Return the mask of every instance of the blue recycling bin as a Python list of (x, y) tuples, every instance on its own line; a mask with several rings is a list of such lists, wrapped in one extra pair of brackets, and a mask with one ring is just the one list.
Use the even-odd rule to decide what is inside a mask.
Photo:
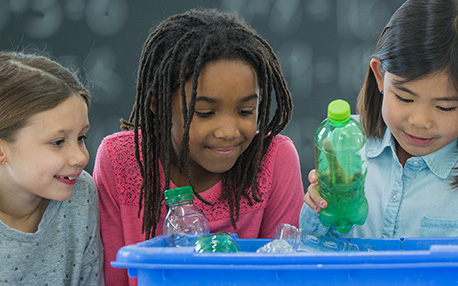
[(193, 247), (176, 248), (168, 246), (163, 235), (137, 244), (123, 247), (118, 251), (116, 261), (111, 262), (113, 267), (128, 269), (129, 276), (138, 278), (138, 285), (250, 285), (276, 285), (317, 285), (458, 285), (458, 238), (346, 239), (359, 246), (360, 252), (308, 252), (286, 253), (256, 253), (256, 250), (270, 241), (269, 239), (235, 239), (242, 251), (235, 253), (196, 253)]

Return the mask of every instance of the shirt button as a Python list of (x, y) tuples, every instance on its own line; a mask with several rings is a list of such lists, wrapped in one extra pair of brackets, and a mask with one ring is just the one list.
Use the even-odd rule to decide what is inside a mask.
[(392, 200), (391, 198), (392, 202), (396, 202), (398, 197), (398, 194), (396, 193), (392, 196)]

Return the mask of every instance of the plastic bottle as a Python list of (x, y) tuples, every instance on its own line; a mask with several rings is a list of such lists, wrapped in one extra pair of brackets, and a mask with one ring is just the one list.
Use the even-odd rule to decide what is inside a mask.
[(240, 248), (231, 235), (226, 232), (219, 232), (212, 235), (207, 235), (199, 237), (194, 246), (197, 253), (210, 252), (239, 252)]
[(164, 193), (165, 199), (165, 203), (168, 207), (168, 212), (163, 223), (163, 235), (166, 235), (165, 239), (170, 246), (184, 247), (189, 246), (193, 246), (198, 237), (209, 234), (210, 229), (208, 221), (202, 213), (193, 204), (194, 195), (191, 187), (187, 186), (179, 188), (166, 190)]
[(325, 226), (334, 225), (340, 233), (348, 233), (354, 224), (361, 225), (365, 222), (368, 211), (368, 205), (364, 190), (366, 171), (366, 153), (365, 149), (366, 135), (359, 123), (350, 117), (350, 105), (346, 101), (339, 99), (331, 102), (328, 106), (328, 117), (320, 124), (315, 133), (314, 139), (315, 145), (316, 174), (320, 187), (320, 195), (329, 205), (319, 212), (320, 221)]
[(295, 226), (287, 224), (280, 224), (276, 229), (274, 236), (275, 239), (283, 239), (287, 241), (296, 248), (297, 251), (306, 251), (310, 252), (315, 251), (333, 252), (350, 251), (359, 251), (359, 247), (355, 244), (346, 241), (342, 239), (338, 239), (327, 236), (317, 234), (317, 233), (296, 228)]
[(355, 244), (345, 241), (342, 239), (338, 239), (327, 236), (319, 235), (313, 232), (308, 232), (304, 230), (300, 230), (300, 243), (298, 244), (297, 251), (304, 251), (311, 252), (315, 251), (332, 252), (350, 252), (359, 251), (359, 247)]

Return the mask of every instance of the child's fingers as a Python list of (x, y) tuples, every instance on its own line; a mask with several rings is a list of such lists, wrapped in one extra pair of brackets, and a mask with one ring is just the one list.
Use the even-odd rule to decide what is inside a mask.
[(304, 202), (311, 208), (315, 211), (317, 212), (321, 210), (321, 209), (318, 204), (315, 203), (311, 198), (309, 193), (306, 193), (304, 196)]
[(317, 183), (318, 182), (316, 176), (316, 171), (317, 170), (313, 169), (309, 172), (308, 177), (308, 179), (311, 184)]
[(317, 183), (313, 183), (315, 184), (312, 184), (308, 187), (306, 195), (304, 197), (304, 201), (307, 205), (313, 209), (318, 212), (319, 211), (327, 206), (327, 204), (319, 194), (318, 190), (319, 186)]

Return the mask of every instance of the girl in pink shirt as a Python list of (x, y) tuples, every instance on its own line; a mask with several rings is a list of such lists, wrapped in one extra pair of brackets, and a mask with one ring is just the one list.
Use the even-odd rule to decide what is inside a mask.
[[(126, 270), (112, 268), (109, 263), (115, 260), (118, 248), (162, 234), (162, 224), (167, 211), (163, 199), (164, 190), (188, 185), (192, 186), (196, 198), (195, 205), (208, 217), (211, 233), (222, 231), (238, 234), (241, 238), (271, 238), (277, 225), (283, 222), (297, 226), (304, 193), (297, 151), (290, 139), (279, 134), (291, 119), (292, 100), (277, 59), (268, 43), (244, 22), (233, 15), (212, 10), (192, 10), (173, 16), (160, 23), (150, 35), (144, 46), (139, 66), (136, 101), (130, 119), (122, 122), (124, 131), (105, 137), (98, 151), (93, 174), (99, 190), (102, 238), (105, 249), (105, 277), (108, 285), (126, 285), (128, 280)], [(130, 286), (137, 283), (130, 277)], [(275, 110), (271, 107), (275, 95)]]

